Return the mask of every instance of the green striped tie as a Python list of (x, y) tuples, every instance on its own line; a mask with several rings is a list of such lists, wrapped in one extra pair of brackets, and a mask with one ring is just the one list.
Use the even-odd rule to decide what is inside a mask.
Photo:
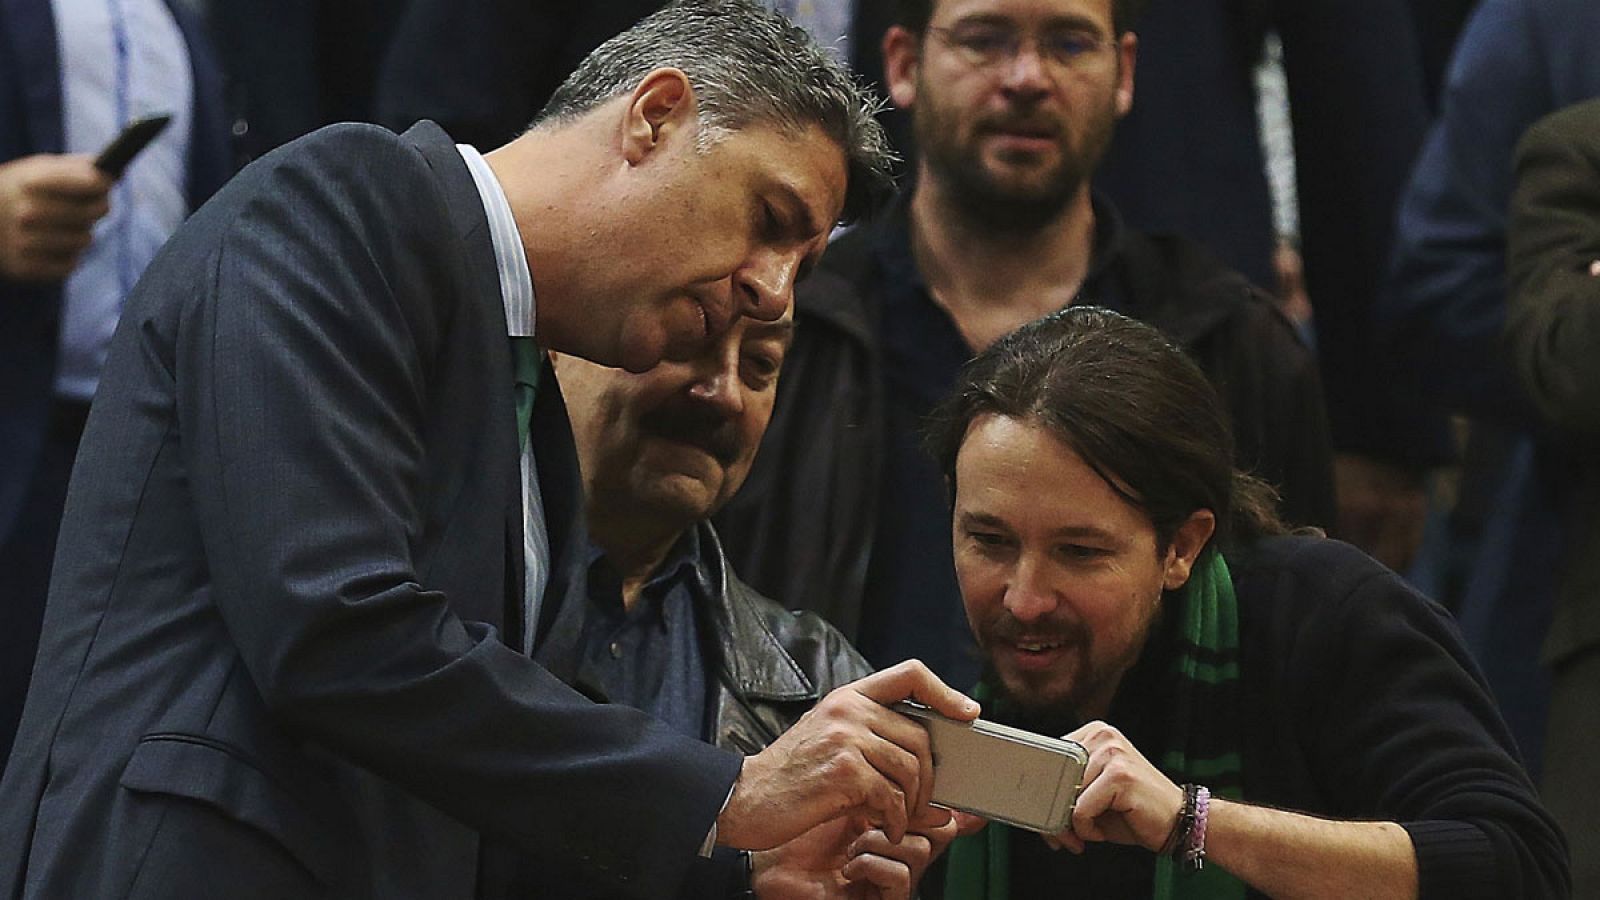
[(519, 447), (526, 447), (529, 437), (529, 424), (544, 356), (531, 337), (511, 337), (514, 374), (516, 409), (519, 440)]

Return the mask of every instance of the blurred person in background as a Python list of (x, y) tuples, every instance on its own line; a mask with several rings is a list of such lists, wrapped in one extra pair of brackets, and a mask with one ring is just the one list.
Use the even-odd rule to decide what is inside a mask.
[[(348, 121), (377, 122), (374, 106), (379, 66), (390, 41), (411, 0), (177, 0), (193, 6), (203, 15), (226, 74), (226, 101), (234, 118), (231, 126), (241, 164), (324, 125)], [(569, 73), (581, 57), (568, 60), (559, 75)]]
[[(569, 70), (593, 48), (664, 4), (659, 0), (409, 0), (383, 65), (377, 101), (377, 121), (399, 130), (423, 118), (435, 121), (457, 140), (482, 148), (498, 146), (518, 134), (543, 106)], [(763, 4), (808, 29), (823, 48), (872, 82), (882, 70), (878, 44), (892, 14), (892, 4), (883, 0), (761, 0)]]
[(1600, 779), (1592, 762), (1592, 743), (1600, 728), (1600, 98), (1556, 112), (1534, 124), (1517, 151), (1516, 184), (1509, 222), (1507, 347), (1511, 364), (1552, 444), (1551, 452), (1566, 455), (1572, 477), (1561, 486), (1573, 498), (1566, 511), (1567, 546), (1553, 619), (1543, 656), (1553, 667), (1544, 779), (1546, 802), (1566, 828), (1573, 846), (1574, 886), (1577, 897), (1600, 896), (1600, 813), (1593, 801), (1600, 793)]
[[(1392, 265), (1377, 312), (1380, 369), (1398, 398), (1469, 421), (1458, 498), (1429, 540), (1427, 564), (1415, 572), (1419, 585), (1452, 608), (1509, 721), (1518, 745), (1546, 796), (1586, 796), (1583, 783), (1562, 783), (1540, 775), (1540, 765), (1569, 774), (1588, 766), (1590, 735), (1546, 733), (1550, 672), (1585, 645), (1583, 631), (1550, 632), (1559, 572), (1575, 548), (1563, 522), (1571, 521), (1575, 477), (1565, 453), (1547, 437), (1541, 416), (1502, 352), (1507, 303), (1506, 263), (1507, 217), (1513, 195), (1514, 147), (1534, 121), (1553, 111), (1600, 94), (1600, 57), (1594, 53), (1593, 35), (1600, 34), (1600, 5), (1584, 0), (1480, 0), (1460, 38), (1447, 74), (1440, 111), (1417, 160), (1398, 214)], [(1568, 829), (1578, 871), (1600, 856), (1600, 835), (1573, 822)]]
[[(30, 679), (71, 467), (124, 302), (146, 265), (186, 216), (223, 183), (233, 164), (220, 68), (201, 27), (182, 5), (155, 0), (16, 0), (0, 6), (0, 361), (0, 585), (0, 772), (4, 769)], [(133, 119), (158, 112), (172, 115), (171, 123), (116, 181), (91, 165), (94, 158)]]
[(1181, 234), (1209, 248), (1225, 263), (1265, 287), (1278, 284), (1273, 262), (1278, 243), (1257, 115), (1258, 94), (1251, 70), (1262, 59), (1263, 35), (1272, 33), (1281, 46), (1288, 111), (1292, 122), (1293, 192), (1298, 212), (1295, 238), (1313, 320), (1317, 355), (1335, 459), (1337, 514), (1329, 529), (1402, 572), (1416, 553), (1425, 512), (1424, 473), (1451, 458), (1444, 416), (1394, 396), (1375, 365), (1374, 311), (1393, 239), (1395, 206), (1428, 124), (1428, 106), (1412, 7), (1427, 0), (1294, 0), (1149, 0), (1136, 22), (1141, 48), (1137, 100), (1118, 128), (1096, 182), (1135, 229)]

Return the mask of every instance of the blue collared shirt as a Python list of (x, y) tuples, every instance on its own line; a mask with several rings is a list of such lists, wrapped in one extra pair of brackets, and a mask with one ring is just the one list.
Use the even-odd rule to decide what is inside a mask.
[(701, 642), (699, 610), (709, 591), (696, 564), (700, 544), (694, 529), (688, 529), (644, 587), (632, 611), (624, 607), (619, 573), (599, 548), (591, 547), (587, 572), (586, 602), (579, 646), (581, 659), (577, 686), (610, 702), (628, 705), (648, 713), (681, 734), (700, 740), (709, 740), (707, 665)]
[(130, 165), (110, 194), (110, 212), (95, 225), (91, 244), (64, 283), (55, 393), (62, 398), (88, 403), (96, 391), (110, 341), (128, 294), (140, 275), (187, 214), (188, 155), (194, 87), (187, 47), (177, 24), (162, 0), (51, 0), (60, 51), (65, 148), (68, 153), (96, 154), (132, 119), (159, 112), (172, 115), (172, 122)]

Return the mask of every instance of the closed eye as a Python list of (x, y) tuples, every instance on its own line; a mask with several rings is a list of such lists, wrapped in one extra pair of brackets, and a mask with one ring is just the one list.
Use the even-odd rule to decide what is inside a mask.
[(762, 227), (763, 237), (770, 241), (778, 242), (785, 238), (787, 227), (773, 205), (769, 202), (763, 202)]
[(745, 381), (753, 388), (759, 390), (768, 387), (777, 379), (781, 366), (781, 358), (761, 353), (745, 355), (744, 359)]
[(1010, 545), (1011, 539), (1007, 536), (997, 532), (973, 530), (969, 529), (966, 534), (968, 539), (981, 546), (992, 548), (1002, 548)]

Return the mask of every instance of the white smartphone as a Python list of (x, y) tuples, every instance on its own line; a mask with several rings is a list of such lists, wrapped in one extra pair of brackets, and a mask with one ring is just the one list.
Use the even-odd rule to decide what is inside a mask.
[(1077, 742), (1040, 735), (981, 719), (964, 723), (946, 718), (919, 704), (904, 701), (895, 704), (893, 709), (922, 723), (929, 733), (934, 765), (933, 805), (968, 812), (990, 820), (1041, 833), (1056, 834), (1067, 828), (1087, 762), (1088, 752)]

